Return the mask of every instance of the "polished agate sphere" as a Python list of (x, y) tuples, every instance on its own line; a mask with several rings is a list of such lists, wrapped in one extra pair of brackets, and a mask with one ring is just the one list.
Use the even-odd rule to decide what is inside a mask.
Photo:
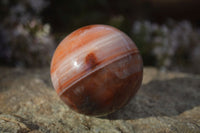
[(66, 37), (58, 46), (53, 56), (51, 64), (51, 77), (53, 85), (57, 93), (60, 97), (69, 107), (77, 112), (87, 115), (99, 116), (107, 114), (119, 109), (126, 104), (135, 94), (138, 90), (141, 85), (143, 73), (143, 68), (142, 59), (136, 46), (134, 42), (125, 34), (119, 30), (113, 27), (105, 25), (89, 25), (81, 28), (73, 32)]

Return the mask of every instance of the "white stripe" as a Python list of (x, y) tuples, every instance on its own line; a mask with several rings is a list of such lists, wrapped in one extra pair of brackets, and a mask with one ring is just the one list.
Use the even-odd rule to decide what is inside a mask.
[[(89, 43), (75, 51), (65, 57), (63, 61), (52, 74), (55, 81), (53, 81), (56, 87), (58, 87), (58, 81), (61, 85), (63, 84), (68, 80), (72, 79), (74, 76), (78, 75), (86, 70), (88, 66), (85, 63), (85, 58), (88, 54), (92, 52), (95, 53), (96, 59), (100, 62), (119, 53), (125, 53), (130, 50), (137, 49), (135, 45), (130, 38), (125, 35), (124, 33), (120, 32), (115, 32), (102, 37), (95, 40)], [(123, 55), (107, 62), (98, 66), (93, 70), (92, 70), (79, 79), (77, 79), (66, 88), (61, 91), (59, 95), (60, 95), (70, 87), (88, 75), (110, 63), (119, 59), (131, 53), (127, 53), (126, 55)], [(74, 62), (76, 62), (76, 66), (74, 66)], [(59, 77), (59, 79), (56, 78)]]

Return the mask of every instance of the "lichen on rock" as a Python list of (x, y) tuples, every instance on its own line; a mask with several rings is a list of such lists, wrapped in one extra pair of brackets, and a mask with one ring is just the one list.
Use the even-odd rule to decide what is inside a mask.
[(71, 110), (61, 101), (52, 87), (49, 74), (49, 68), (37, 69), (26, 69), (2, 68), (1, 66), (0, 85), (0, 132), (17, 132), (21, 133), (26, 132), (37, 133), (50, 132), (54, 133), (61, 132), (68, 132), (72, 133), (83, 132), (99, 133), (104, 132), (114, 132), (118, 133), (122, 132), (126, 133), (133, 132), (139, 133), (142, 132), (146, 133), (159, 132), (192, 132), (196, 133), (200, 132), (200, 75), (191, 75), (183, 73), (169, 72), (161, 72), (154, 68), (144, 68), (144, 78), (142, 86), (134, 98), (130, 102), (129, 104), (120, 110), (108, 116), (100, 117), (102, 118), (85, 116), (77, 113)]

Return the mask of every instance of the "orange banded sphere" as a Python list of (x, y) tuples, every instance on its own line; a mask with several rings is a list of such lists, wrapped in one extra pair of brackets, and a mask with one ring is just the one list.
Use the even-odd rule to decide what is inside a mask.
[(61, 98), (69, 107), (77, 112), (88, 115), (101, 116), (112, 112), (118, 109), (127, 104), (129, 100), (133, 97), (141, 85), (143, 74), (143, 68), (142, 59), (136, 46), (132, 40), (125, 34), (119, 30), (113, 27), (105, 25), (89, 25), (81, 28), (73, 32), (65, 38), (58, 46), (56, 50), (52, 59), (51, 66), (51, 77), (53, 85), (57, 93)]

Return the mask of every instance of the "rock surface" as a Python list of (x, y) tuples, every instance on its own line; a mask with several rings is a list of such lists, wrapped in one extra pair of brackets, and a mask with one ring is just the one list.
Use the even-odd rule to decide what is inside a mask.
[(49, 76), (49, 69), (40, 69), (28, 70), (8, 68), (0, 68), (0, 69), (0, 133), (8, 132), (15, 133), (24, 133), (28, 132), (33, 133), (80, 133), (84, 132), (99, 133), (129, 133), (134, 132), (143, 133), (162, 133), (164, 132), (169, 133), (173, 132), (177, 133), (188, 132), (200, 133), (200, 76), (173, 72), (161, 72), (153, 68), (144, 68), (144, 78), (142, 86), (134, 98), (130, 102), (129, 104), (120, 110), (108, 116), (100, 118), (85, 116), (74, 112), (67, 107), (59, 98), (53, 88)]

